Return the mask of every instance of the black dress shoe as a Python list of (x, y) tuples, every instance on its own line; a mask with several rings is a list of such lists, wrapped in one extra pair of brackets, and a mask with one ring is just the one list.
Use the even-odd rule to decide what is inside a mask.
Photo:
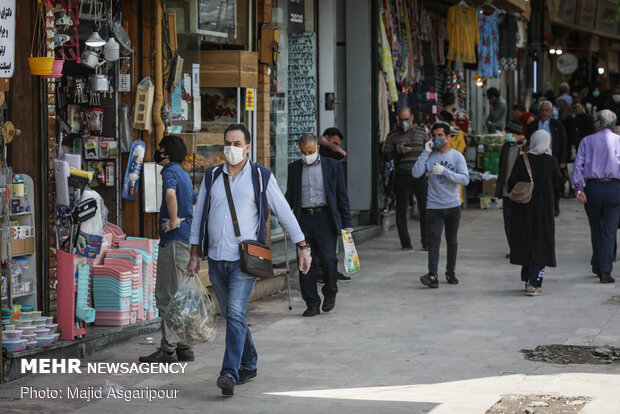
[(333, 298), (325, 298), (323, 302), (322, 309), (324, 312), (328, 312), (332, 310), (334, 308), (335, 304), (335, 297)]
[(452, 273), (446, 272), (445, 276), (448, 284), (452, 284), (455, 285), (459, 283), (458, 279), (456, 278), (455, 273)]
[(241, 385), (254, 378), (257, 376), (257, 369), (251, 370), (247, 370), (242, 368), (239, 372), (239, 380), (237, 381), (237, 385)]
[(176, 352), (176, 353), (178, 361), (194, 361), (195, 357), (194, 352), (191, 348), (179, 348), (177, 345)]
[(310, 307), (306, 309), (303, 314), (304, 317), (312, 317), (317, 315), (320, 314), (319, 308), (317, 307)]
[(601, 272), (600, 277), (600, 283), (614, 283), (615, 281), (615, 280), (611, 275), (610, 273), (605, 272)]
[(592, 273), (593, 273), (598, 277), (600, 278), (601, 276), (601, 272), (597, 269), (594, 267), (592, 267)]
[(219, 377), (217, 381), (217, 385), (222, 391), (222, 395), (228, 397), (230, 397), (234, 395), (234, 384), (235, 386), (233, 379), (228, 376), (223, 375), (219, 376)]

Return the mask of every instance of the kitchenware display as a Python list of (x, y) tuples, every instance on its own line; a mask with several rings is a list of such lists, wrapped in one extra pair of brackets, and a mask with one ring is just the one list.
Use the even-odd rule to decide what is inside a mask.
[(32, 319), (15, 319), (14, 318), (13, 323), (16, 327), (23, 327), (32, 325), (33, 321)]
[(2, 343), (2, 347), (6, 349), (7, 352), (17, 352), (22, 351), (26, 349), (28, 340), (26, 339), (22, 339), (18, 340), (8, 341), (3, 341)]
[(3, 331), (2, 332), (2, 339), (3, 341), (7, 341), (18, 340), (22, 338), (22, 332), (17, 330), (5, 330)]
[(22, 331), (22, 335), (26, 334), (26, 335), (30, 334), (34, 334), (34, 332), (37, 327), (35, 326), (15, 326), (15, 329), (18, 330)]
[(94, 51), (89, 49), (85, 49), (82, 54), (81, 57), (81, 64), (91, 69), (95, 69), (98, 65), (100, 65), (98, 53)]
[(48, 79), (54, 79), (62, 77), (62, 71), (65, 61), (64, 59), (55, 59), (53, 62), (51, 74), (47, 75), (43, 75), (42, 77)]
[[(32, 314), (32, 319), (40, 319), (42, 314), (42, 311), (34, 311), (31, 306), (30, 312), (31, 310)], [(25, 306), (24, 308), (21, 310), (24, 310)]]
[(36, 348), (37, 344), (38, 343), (34, 340), (27, 342), (27, 345), (26, 350), (31, 350), (35, 348)]
[(109, 62), (113, 62), (117, 61), (120, 57), (120, 45), (116, 41), (113, 36), (110, 36), (104, 47), (104, 56), (105, 60)]
[(49, 336), (49, 329), (45, 328), (40, 328), (42, 329), (36, 329), (34, 333), (36, 334), (36, 337), (40, 337)]
[(103, 126), (103, 118), (104, 112), (102, 108), (94, 108), (87, 111), (86, 116), (87, 125), (91, 135), (101, 135)]
[(52, 344), (54, 337), (52, 336), (45, 336), (43, 337), (36, 337), (35, 339), (37, 343), (37, 347), (46, 347)]
[(109, 83), (108, 76), (100, 73), (90, 74), (89, 80), (89, 84), (91, 92), (108, 92), (110, 84)]
[(58, 327), (58, 324), (48, 324), (46, 326), (52, 334), (56, 332)]

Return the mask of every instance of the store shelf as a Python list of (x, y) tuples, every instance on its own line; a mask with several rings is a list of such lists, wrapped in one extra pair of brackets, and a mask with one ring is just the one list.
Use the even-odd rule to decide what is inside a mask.
[(10, 214), (10, 217), (16, 217), (30, 215), (32, 214), (32, 211), (26, 211), (28, 212), (23, 212)]

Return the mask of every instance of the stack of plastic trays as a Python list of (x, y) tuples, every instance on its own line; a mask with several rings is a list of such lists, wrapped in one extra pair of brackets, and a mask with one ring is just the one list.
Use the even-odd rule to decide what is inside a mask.
[(131, 320), (130, 305), (132, 290), (132, 271), (125, 266), (120, 266), (116, 264), (105, 264), (92, 267), (93, 279), (93, 295), (96, 312), (95, 324), (99, 325), (116, 326), (120, 326), (129, 324)]
[(130, 270), (132, 275), (131, 282), (130, 313), (131, 319), (131, 323), (135, 323), (142, 318), (144, 313), (143, 306), (142, 268), (140, 263), (124, 258), (117, 258), (112, 254), (108, 254), (104, 261), (104, 265), (113, 265), (125, 269)]
[(90, 273), (90, 266), (86, 264), (81, 264), (78, 268), (78, 281), (76, 311), (76, 316), (83, 321), (87, 323), (92, 323), (95, 319), (95, 310), (88, 305), (89, 299)]
[[(151, 274), (148, 298), (148, 304), (145, 304), (146, 308), (146, 319), (151, 320), (157, 317), (159, 313), (156, 305), (155, 292), (157, 269), (157, 260), (159, 249), (159, 240), (133, 237), (127, 237), (126, 241), (135, 242), (146, 243), (148, 249), (152, 249), (152, 253)], [(146, 284), (145, 289), (146, 291)]]
[(112, 223), (107, 223), (105, 230), (105, 233), (110, 233), (112, 236), (112, 246), (113, 248), (117, 248), (119, 246), (119, 242), (126, 239), (126, 235), (120, 227)]
[(150, 303), (151, 296), (154, 292), (154, 284), (151, 283), (151, 279), (154, 275), (153, 270), (153, 244), (151, 239), (130, 237), (125, 240), (120, 242), (119, 245), (120, 249), (130, 248), (135, 250), (143, 255), (143, 289), (144, 297), (143, 301), (144, 313), (144, 321), (151, 306)]

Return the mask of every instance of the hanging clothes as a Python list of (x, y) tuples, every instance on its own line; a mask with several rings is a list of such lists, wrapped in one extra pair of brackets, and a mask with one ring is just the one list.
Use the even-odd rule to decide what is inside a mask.
[(478, 22), (477, 9), (457, 4), (448, 9), (446, 28), (446, 33), (449, 43), (449, 48), (447, 58), (449, 60), (466, 63), (476, 63), (476, 46), (480, 39), (478, 27)]
[(380, 21), (380, 56), (382, 69), (386, 75), (386, 80), (389, 90), (389, 94), (393, 104), (399, 100), (396, 84), (392, 59), (389, 41), (388, 41), (386, 29), (384, 23), (384, 11), (382, 11)]
[(388, 94), (388, 88), (387, 84), (385, 80), (385, 76), (384, 72), (380, 71), (378, 77), (378, 102), (379, 124), (378, 134), (379, 142), (383, 143), (390, 131), (389, 111)]
[(499, 36), (499, 67), (503, 70), (517, 70), (517, 45), (519, 41), (519, 31), (516, 17), (514, 15), (505, 13), (499, 16), (498, 20)]
[(445, 21), (442, 19), (434, 23), (433, 27), (434, 39), (435, 37), (434, 46), (434, 54), (435, 64), (438, 66), (445, 66), (446, 62), (444, 50), (444, 44), (446, 36), (446, 30)]
[(478, 21), (480, 37), (480, 41), (478, 44), (478, 57), (479, 65), (478, 69), (480, 76), (488, 78), (497, 78), (499, 69), (499, 46), (498, 19), (499, 11), (495, 10), (491, 15), (486, 15), (482, 9), (479, 9)]

